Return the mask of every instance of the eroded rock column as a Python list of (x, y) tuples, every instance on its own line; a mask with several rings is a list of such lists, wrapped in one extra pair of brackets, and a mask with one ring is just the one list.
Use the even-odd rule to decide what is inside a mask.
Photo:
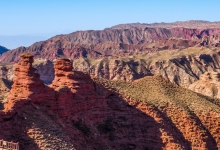
[(37, 70), (31, 66), (34, 61), (33, 56), (32, 54), (23, 54), (20, 56), (21, 60), (15, 68), (14, 74), (15, 74), (13, 81), (14, 82), (11, 90), (4, 110), (7, 111), (13, 109), (13, 108), (16, 103), (16, 106), (23, 105), (23, 102), (27, 101), (31, 101), (34, 103), (38, 103), (47, 102), (43, 104), (49, 103), (48, 102), (48, 100), (54, 100), (55, 96), (53, 90), (48, 88), (44, 84), (40, 79), (40, 75), (34, 72)]

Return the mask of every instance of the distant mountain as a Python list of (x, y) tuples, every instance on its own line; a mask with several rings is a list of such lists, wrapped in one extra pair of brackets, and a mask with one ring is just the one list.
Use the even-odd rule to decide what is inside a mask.
[(212, 22), (200, 20), (191, 20), (187, 21), (180, 21), (169, 23), (163, 23), (165, 22), (157, 23), (153, 23), (149, 24), (145, 23), (134, 23), (122, 24), (116, 25), (110, 28), (113, 29), (122, 29), (139, 28), (153, 27), (162, 28), (174, 28), (178, 27), (191, 28), (199, 28), (206, 29), (215, 28), (219, 28), (220, 26), (220, 21), (216, 22)]
[[(20, 47), (14, 50), (8, 52), (4, 54), (0, 57), (0, 62), (18, 62), (20, 58), (18, 56), (22, 53), (30, 53), (34, 54), (35, 58), (45, 58), (51, 60), (55, 59), (59, 57), (65, 57), (69, 58), (74, 59), (82, 57), (87, 58), (101, 58), (109, 56), (115, 56), (132, 55), (137, 52), (154, 52), (159, 50), (170, 49), (178, 49), (182, 46), (188, 45), (187, 47), (193, 46), (192, 42), (184, 41), (182, 40), (199, 40), (206, 36), (220, 34), (220, 28), (200, 29), (195, 29), (179, 27), (173, 28), (158, 28), (152, 27), (142, 29), (138, 28), (126, 29), (113, 29), (97, 30), (79, 31), (64, 35), (59, 35), (51, 38), (45, 41), (38, 42), (28, 47)], [(182, 39), (180, 44), (177, 40), (165, 40), (161, 42), (163, 43), (157, 41), (171, 38), (177, 38)]]
[(3, 54), (3, 53), (8, 51), (8, 49), (2, 46), (0, 46), (0, 55)]

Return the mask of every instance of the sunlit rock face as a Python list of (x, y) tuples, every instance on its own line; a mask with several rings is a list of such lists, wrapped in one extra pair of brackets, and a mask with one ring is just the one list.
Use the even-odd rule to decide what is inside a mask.
[(15, 76), (13, 79), (13, 83), (14, 82), (9, 95), (7, 99), (7, 102), (5, 106), (5, 111), (7, 111), (11, 109), (17, 101), (22, 101), (20, 100), (27, 101), (31, 101), (35, 103), (40, 103), (46, 99), (48, 100), (52, 98), (53, 100), (54, 98), (53, 90), (51, 90), (44, 85), (44, 84), (40, 79), (40, 75), (36, 73), (35, 74), (36, 69), (32, 67), (32, 63), (34, 62), (33, 55), (29, 54), (22, 54), (21, 56), (21, 60), (15, 68), (14, 72)]

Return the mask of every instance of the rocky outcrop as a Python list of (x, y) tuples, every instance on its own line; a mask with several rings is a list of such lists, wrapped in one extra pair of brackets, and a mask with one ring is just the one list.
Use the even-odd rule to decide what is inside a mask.
[(202, 94), (215, 98), (220, 98), (220, 73), (216, 72), (205, 72), (205, 73), (201, 75), (199, 80), (195, 82), (188, 87), (189, 89)]
[[(36, 73), (35, 74), (36, 69), (32, 67), (32, 63), (34, 62), (33, 55), (29, 54), (22, 54), (21, 57), (22, 59), (15, 68), (14, 72), (15, 76), (13, 79), (13, 85), (11, 89), (10, 93), (7, 99), (8, 99), (6, 105), (5, 103), (5, 107), (4, 111), (9, 111), (13, 110), (14, 105), (19, 101), (23, 100), (24, 101), (31, 101), (34, 103), (41, 103), (43, 102), (45, 98), (49, 100), (54, 99), (53, 91), (49, 90), (40, 79), (40, 75)], [(51, 91), (53, 95), (50, 95)], [(46, 96), (45, 93), (49, 94)]]
[(6, 64), (2, 63), (4, 64), (0, 64), (0, 77), (8, 80), (12, 81), (14, 77), (14, 72), (15, 64), (11, 63), (10, 64)]
[(214, 35), (210, 36), (207, 36), (201, 39), (203, 40), (200, 42), (201, 47), (202, 46), (217, 47), (220, 47), (220, 35)]
[(24, 54), (20, 56), (22, 59), (19, 63), (15, 68), (15, 76), (12, 82), (14, 82), (6, 102), (4, 106), (4, 110), (0, 112), (0, 121), (1, 127), (0, 134), (0, 138), (9, 141), (19, 142), (20, 149), (31, 149), (35, 150), (42, 149), (74, 149), (74, 148), (70, 141), (65, 137), (65, 133), (55, 121), (56, 115), (54, 117), (51, 117), (51, 113), (48, 109), (51, 105), (55, 103), (55, 95), (54, 90), (44, 85), (40, 78), (39, 74), (35, 73), (36, 69), (32, 67), (33, 59), (33, 55), (29, 54)]
[[(73, 72), (72, 62), (68, 59), (62, 58), (58, 59), (57, 59), (54, 65), (55, 75), (55, 77), (50, 87), (54, 89), (56, 93), (56, 98), (57, 104), (56, 102), (55, 108), (51, 108), (58, 111), (57, 112), (60, 116), (65, 118), (72, 117), (72, 116), (76, 110), (78, 104), (73, 101), (74, 98), (78, 99), (77, 102), (80, 101), (84, 101), (89, 98), (92, 101), (94, 101), (94, 87), (93, 82), (88, 74), (83, 74), (85, 73), (75, 71)], [(81, 109), (80, 107), (77, 108)]]

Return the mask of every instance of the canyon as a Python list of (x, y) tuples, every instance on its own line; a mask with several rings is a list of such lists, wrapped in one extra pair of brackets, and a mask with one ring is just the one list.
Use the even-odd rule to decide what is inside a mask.
[(54, 63), (55, 77), (50, 85), (46, 85), (40, 80), (40, 76), (33, 67), (33, 55), (29, 54), (22, 54), (20, 62), (15, 67), (15, 75), (10, 93), (4, 106), (4, 109), (0, 111), (0, 120), (1, 124), (0, 137), (10, 141), (19, 142), (20, 149), (69, 149), (163, 149), (209, 149), (216, 150), (220, 148), (219, 134), (220, 130), (220, 100), (204, 96), (178, 86), (159, 76), (148, 76), (133, 82), (117, 81), (112, 81), (97, 77), (78, 71), (72, 71), (73, 67), (71, 61), (66, 58), (59, 58)]

